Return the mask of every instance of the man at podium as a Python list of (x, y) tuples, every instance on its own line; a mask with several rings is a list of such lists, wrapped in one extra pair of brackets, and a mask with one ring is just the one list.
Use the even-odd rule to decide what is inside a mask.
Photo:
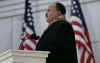
[(50, 51), (50, 55), (49, 53), (47, 60), (46, 61), (46, 63), (78, 63), (77, 60), (77, 55), (76, 51), (75, 38), (73, 30), (71, 24), (69, 24), (65, 18), (66, 10), (63, 4), (62, 4), (58, 2), (54, 2), (56, 3), (51, 3), (53, 4), (49, 5), (46, 13), (46, 19), (49, 24), (48, 28), (46, 29), (48, 30), (45, 30), (39, 41), (37, 45), (36, 50), (43, 51)]

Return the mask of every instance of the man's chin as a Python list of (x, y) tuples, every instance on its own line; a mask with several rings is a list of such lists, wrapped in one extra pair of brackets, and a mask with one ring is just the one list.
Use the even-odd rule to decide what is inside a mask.
[(52, 22), (48, 20), (47, 19), (47, 23), (51, 24), (50, 23)]

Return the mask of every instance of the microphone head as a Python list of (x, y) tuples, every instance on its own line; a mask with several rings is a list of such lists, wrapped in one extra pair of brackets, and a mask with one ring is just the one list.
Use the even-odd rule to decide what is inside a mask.
[(33, 39), (38, 40), (39, 38), (40, 37), (35, 34), (32, 34), (30, 37), (30, 39)]

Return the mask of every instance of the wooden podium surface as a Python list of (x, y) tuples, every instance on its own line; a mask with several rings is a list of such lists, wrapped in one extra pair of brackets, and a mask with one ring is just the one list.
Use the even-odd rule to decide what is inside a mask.
[(8, 50), (2, 53), (0, 53), (0, 63), (46, 63), (46, 59), (48, 56), (49, 52), (47, 51), (30, 51), (16, 50)]

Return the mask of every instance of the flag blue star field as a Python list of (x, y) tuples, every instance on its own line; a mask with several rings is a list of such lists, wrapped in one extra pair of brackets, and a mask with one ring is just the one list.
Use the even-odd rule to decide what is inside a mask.
[(75, 36), (75, 40), (76, 44), (77, 48), (76, 46), (77, 49), (78, 63), (95, 63), (93, 52), (90, 39), (89, 40), (89, 35), (87, 27), (85, 21), (82, 11), (80, 4), (81, 3), (77, 0), (72, 0), (71, 16), (71, 23), (74, 30)]
[(19, 47), (20, 50), (30, 50), (34, 51), (36, 47), (37, 41), (36, 40), (40, 37), (37, 36), (35, 32), (33, 19), (32, 14), (32, 10), (31, 1), (30, 0), (26, 0), (25, 4), (25, 8), (24, 21), (22, 29), (21, 39), (21, 43)]

